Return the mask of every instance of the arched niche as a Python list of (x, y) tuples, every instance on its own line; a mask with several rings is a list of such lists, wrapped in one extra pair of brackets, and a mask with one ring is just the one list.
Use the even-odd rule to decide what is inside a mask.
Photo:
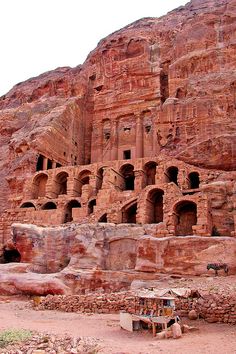
[(134, 170), (134, 166), (130, 164), (124, 164), (120, 169), (120, 173), (123, 178), (123, 190), (134, 190), (134, 183), (135, 179)]
[(178, 172), (179, 172), (177, 167), (176, 166), (172, 166), (168, 168), (165, 173), (166, 177), (166, 182), (168, 183), (172, 182), (176, 184), (177, 186), (178, 184)]
[(57, 209), (57, 205), (53, 202), (50, 201), (50, 202), (45, 203), (42, 207), (41, 209), (44, 210), (48, 210)]
[(85, 185), (90, 183), (90, 181), (91, 171), (86, 169), (84, 170), (79, 173), (77, 182), (76, 189), (78, 196), (81, 196), (82, 192), (82, 187)]
[(94, 208), (96, 205), (96, 199), (92, 199), (94, 200), (90, 200), (88, 204), (88, 213), (89, 215), (93, 213), (94, 212)]
[(156, 188), (148, 192), (146, 206), (146, 211), (147, 223), (159, 223), (163, 221), (163, 201), (164, 191)]
[(54, 192), (57, 196), (60, 195), (66, 195), (67, 193), (67, 181), (69, 176), (67, 172), (63, 171), (63, 172), (58, 173), (55, 178), (55, 188)]
[(79, 201), (75, 200), (70, 200), (72, 201), (68, 202), (65, 208), (65, 212), (64, 223), (65, 223), (73, 221), (73, 213), (72, 209), (77, 208), (81, 208), (81, 205)]
[(44, 173), (42, 173), (38, 175), (33, 179), (32, 186), (32, 199), (37, 199), (41, 197), (45, 197), (46, 193), (46, 187), (48, 179), (48, 175)]
[(102, 188), (103, 180), (103, 167), (102, 167), (98, 170), (97, 175), (96, 187), (97, 191), (101, 189)]
[(36, 211), (36, 209), (35, 205), (31, 202), (25, 202), (19, 207), (22, 208), (34, 208)]
[(191, 172), (191, 174), (190, 172), (188, 176), (189, 184), (189, 188), (192, 189), (198, 189), (200, 184), (200, 182), (199, 173), (197, 172)]
[(137, 207), (137, 201), (135, 201), (130, 204), (127, 205), (122, 208), (122, 223), (136, 223)]
[(182, 236), (193, 235), (193, 231), (192, 226), (196, 225), (197, 223), (197, 204), (191, 201), (182, 201), (177, 204), (174, 209), (175, 221), (175, 232), (176, 236)]
[(144, 169), (146, 177), (146, 186), (149, 185), (154, 185), (155, 183), (156, 171), (157, 163), (152, 161), (149, 162), (148, 162), (144, 165)]

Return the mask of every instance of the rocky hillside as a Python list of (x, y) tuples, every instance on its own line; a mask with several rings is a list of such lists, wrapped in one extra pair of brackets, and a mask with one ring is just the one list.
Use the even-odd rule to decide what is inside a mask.
[[(236, 70), (236, 0), (193, 0), (184, 7), (181, 7), (160, 18), (146, 18), (135, 22), (101, 40), (96, 49), (90, 53), (84, 64), (75, 68), (60, 68), (18, 84), (0, 99), (0, 183), (1, 187), (0, 212), (7, 208), (15, 205), (20, 198), (25, 178), (36, 171), (37, 157), (41, 154), (63, 165), (90, 163), (92, 128), (93, 123), (99, 124), (99, 112), (113, 112), (125, 114), (129, 103), (134, 106), (140, 102), (149, 102), (150, 110), (156, 118), (155, 127), (157, 145), (160, 153), (176, 157), (194, 165), (225, 170), (236, 170)], [(161, 81), (157, 83), (157, 76)]]

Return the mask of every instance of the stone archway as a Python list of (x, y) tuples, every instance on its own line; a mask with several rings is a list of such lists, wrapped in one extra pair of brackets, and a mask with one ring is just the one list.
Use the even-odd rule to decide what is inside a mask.
[(193, 235), (193, 231), (192, 226), (196, 225), (197, 223), (197, 204), (191, 201), (182, 201), (176, 205), (174, 209), (175, 213), (175, 232), (176, 236), (182, 236)]
[(155, 183), (156, 170), (157, 164), (156, 162), (151, 161), (147, 163), (146, 163), (144, 167), (144, 169), (146, 177), (146, 186), (149, 185), (154, 185)]
[(76, 208), (81, 208), (81, 203), (76, 200), (72, 200), (66, 205), (65, 210), (64, 223), (70, 222), (73, 221), (73, 210), (71, 209)]
[(163, 221), (163, 201), (164, 191), (161, 189), (156, 188), (149, 191), (149, 192), (147, 196), (146, 211), (147, 219), (147, 223), (159, 223)]
[(55, 192), (57, 196), (60, 195), (66, 195), (67, 193), (67, 181), (69, 176), (67, 172), (61, 172), (56, 176), (55, 183), (56, 188)]
[(137, 201), (134, 201), (134, 202), (126, 206), (122, 209), (122, 223), (136, 223), (137, 207)]
[(166, 177), (166, 182), (168, 183), (172, 182), (176, 184), (177, 186), (178, 184), (178, 172), (179, 172), (177, 167), (176, 166), (172, 166), (168, 168), (165, 173)]
[(57, 205), (53, 202), (49, 202), (45, 203), (42, 207), (42, 210), (50, 210), (57, 209)]
[(84, 170), (80, 172), (78, 176), (78, 184), (76, 190), (77, 188), (77, 192), (80, 197), (82, 193), (82, 187), (87, 184), (89, 185), (90, 181), (91, 174), (92, 174), (90, 170)]
[(120, 169), (120, 173), (122, 176), (124, 181), (122, 190), (134, 190), (134, 183), (135, 179), (134, 172), (134, 166), (130, 164), (124, 164)]
[(34, 208), (36, 211), (36, 209), (35, 205), (31, 202), (25, 202), (19, 207), (22, 208)]
[(32, 184), (32, 199), (37, 199), (41, 197), (45, 197), (46, 193), (46, 186), (48, 178), (48, 175), (43, 173), (40, 174), (36, 176), (35, 177)]

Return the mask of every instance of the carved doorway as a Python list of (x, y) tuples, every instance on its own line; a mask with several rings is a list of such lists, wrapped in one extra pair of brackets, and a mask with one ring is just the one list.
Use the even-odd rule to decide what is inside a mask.
[(178, 236), (182, 236), (193, 235), (193, 231), (192, 226), (196, 225), (197, 223), (197, 207), (195, 203), (194, 202), (183, 201), (183, 202), (178, 204), (175, 209), (176, 217), (175, 230), (175, 234)]

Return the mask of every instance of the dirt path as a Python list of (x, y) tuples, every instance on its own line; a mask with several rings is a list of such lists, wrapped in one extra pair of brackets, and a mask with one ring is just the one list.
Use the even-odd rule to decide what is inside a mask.
[(236, 353), (236, 326), (232, 326), (220, 324), (207, 324), (202, 321), (195, 321), (194, 325), (199, 327), (199, 331), (184, 334), (182, 338), (178, 340), (169, 339), (167, 340), (160, 340), (154, 339), (150, 333), (145, 333), (136, 332), (130, 333), (120, 329), (119, 324), (119, 315), (101, 314), (88, 315), (73, 313), (67, 313), (52, 311), (36, 311), (30, 308), (29, 302), (17, 299), (5, 303), (6, 299), (0, 298), (0, 329), (13, 328), (21, 328), (28, 329), (55, 334), (69, 334), (76, 337), (80, 336), (96, 338), (100, 340), (102, 349), (100, 353), (135, 354), (141, 353), (146, 354), (162, 353), (169, 354), (219, 354), (231, 354)]

